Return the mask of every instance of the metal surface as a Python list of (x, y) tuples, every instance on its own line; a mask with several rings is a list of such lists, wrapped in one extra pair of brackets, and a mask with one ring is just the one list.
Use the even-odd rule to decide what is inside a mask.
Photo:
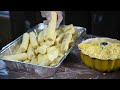
[[(86, 29), (82, 27), (74, 26), (75, 30), (79, 31), (78, 32), (79, 39), (78, 37), (78, 39), (74, 44), (63, 57), (60, 61), (56, 66), (43, 66), (31, 64), (27, 64), (19, 61), (15, 61), (7, 60), (2, 59), (2, 56), (7, 55), (13, 54), (15, 52), (15, 48), (16, 50), (19, 46), (22, 40), (22, 36), (24, 35), (22, 35), (15, 40), (4, 47), (2, 49), (0, 53), (0, 60), (3, 60), (6, 64), (9, 70), (13, 70), (17, 71), (18, 70), (32, 73), (33, 74), (40, 75), (38, 76), (45, 77), (49, 77), (54, 75), (58, 68), (62, 63), (64, 60), (68, 55), (74, 48), (80, 38), (86, 33)], [(33, 31), (37, 34), (41, 31), (46, 27), (46, 25), (40, 24), (36, 26), (28, 31), (28, 32)]]

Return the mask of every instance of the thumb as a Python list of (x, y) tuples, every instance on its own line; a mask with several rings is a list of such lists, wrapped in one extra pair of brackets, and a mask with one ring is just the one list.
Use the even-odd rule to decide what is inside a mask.
[(49, 21), (48, 20), (44, 20), (43, 23), (47, 25), (48, 25)]

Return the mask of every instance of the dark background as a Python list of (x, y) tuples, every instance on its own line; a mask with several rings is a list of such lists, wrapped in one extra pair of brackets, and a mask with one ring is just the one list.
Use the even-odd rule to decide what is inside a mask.
[[(90, 34), (101, 36), (107, 36), (105, 37), (115, 38), (120, 40), (120, 11), (65, 11), (65, 15), (64, 20), (65, 18), (65, 24), (72, 24), (76, 26), (79, 26), (87, 28), (87, 33)], [(7, 44), (8, 43), (15, 39), (21, 35), (29, 29), (33, 27), (44, 20), (41, 16), (40, 11), (12, 11), (8, 13), (3, 15), (4, 16), (0, 16), (0, 48)], [(8, 17), (5, 17), (5, 15), (8, 15)]]

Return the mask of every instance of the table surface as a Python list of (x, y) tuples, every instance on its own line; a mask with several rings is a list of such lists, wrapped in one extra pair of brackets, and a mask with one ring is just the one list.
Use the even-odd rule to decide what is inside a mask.
[[(120, 79), (120, 70), (114, 72), (106, 73), (102, 73), (95, 70), (91, 69), (86, 66), (85, 65), (80, 58), (79, 53), (79, 51), (76, 45), (73, 51), (72, 51), (64, 61), (60, 67), (58, 69), (54, 76), (47, 78), (43, 78), (39, 76), (37, 76), (31, 73), (19, 71), (9, 71), (9, 76), (6, 78), (11, 79)], [(94, 36), (90, 35), (86, 35), (88, 36), (84, 36), (83, 39), (86, 39)], [(80, 43), (82, 39), (77, 42)]]

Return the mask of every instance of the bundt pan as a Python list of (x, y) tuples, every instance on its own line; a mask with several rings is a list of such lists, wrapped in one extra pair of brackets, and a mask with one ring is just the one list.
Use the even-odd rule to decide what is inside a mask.
[(89, 38), (91, 39), (86, 39), (88, 40), (82, 41), (79, 45), (78, 43), (78, 47), (80, 50), (80, 56), (85, 65), (93, 69), (97, 70), (101, 72), (108, 72), (115, 71), (120, 69), (120, 41), (116, 40), (117, 39), (105, 38)]

